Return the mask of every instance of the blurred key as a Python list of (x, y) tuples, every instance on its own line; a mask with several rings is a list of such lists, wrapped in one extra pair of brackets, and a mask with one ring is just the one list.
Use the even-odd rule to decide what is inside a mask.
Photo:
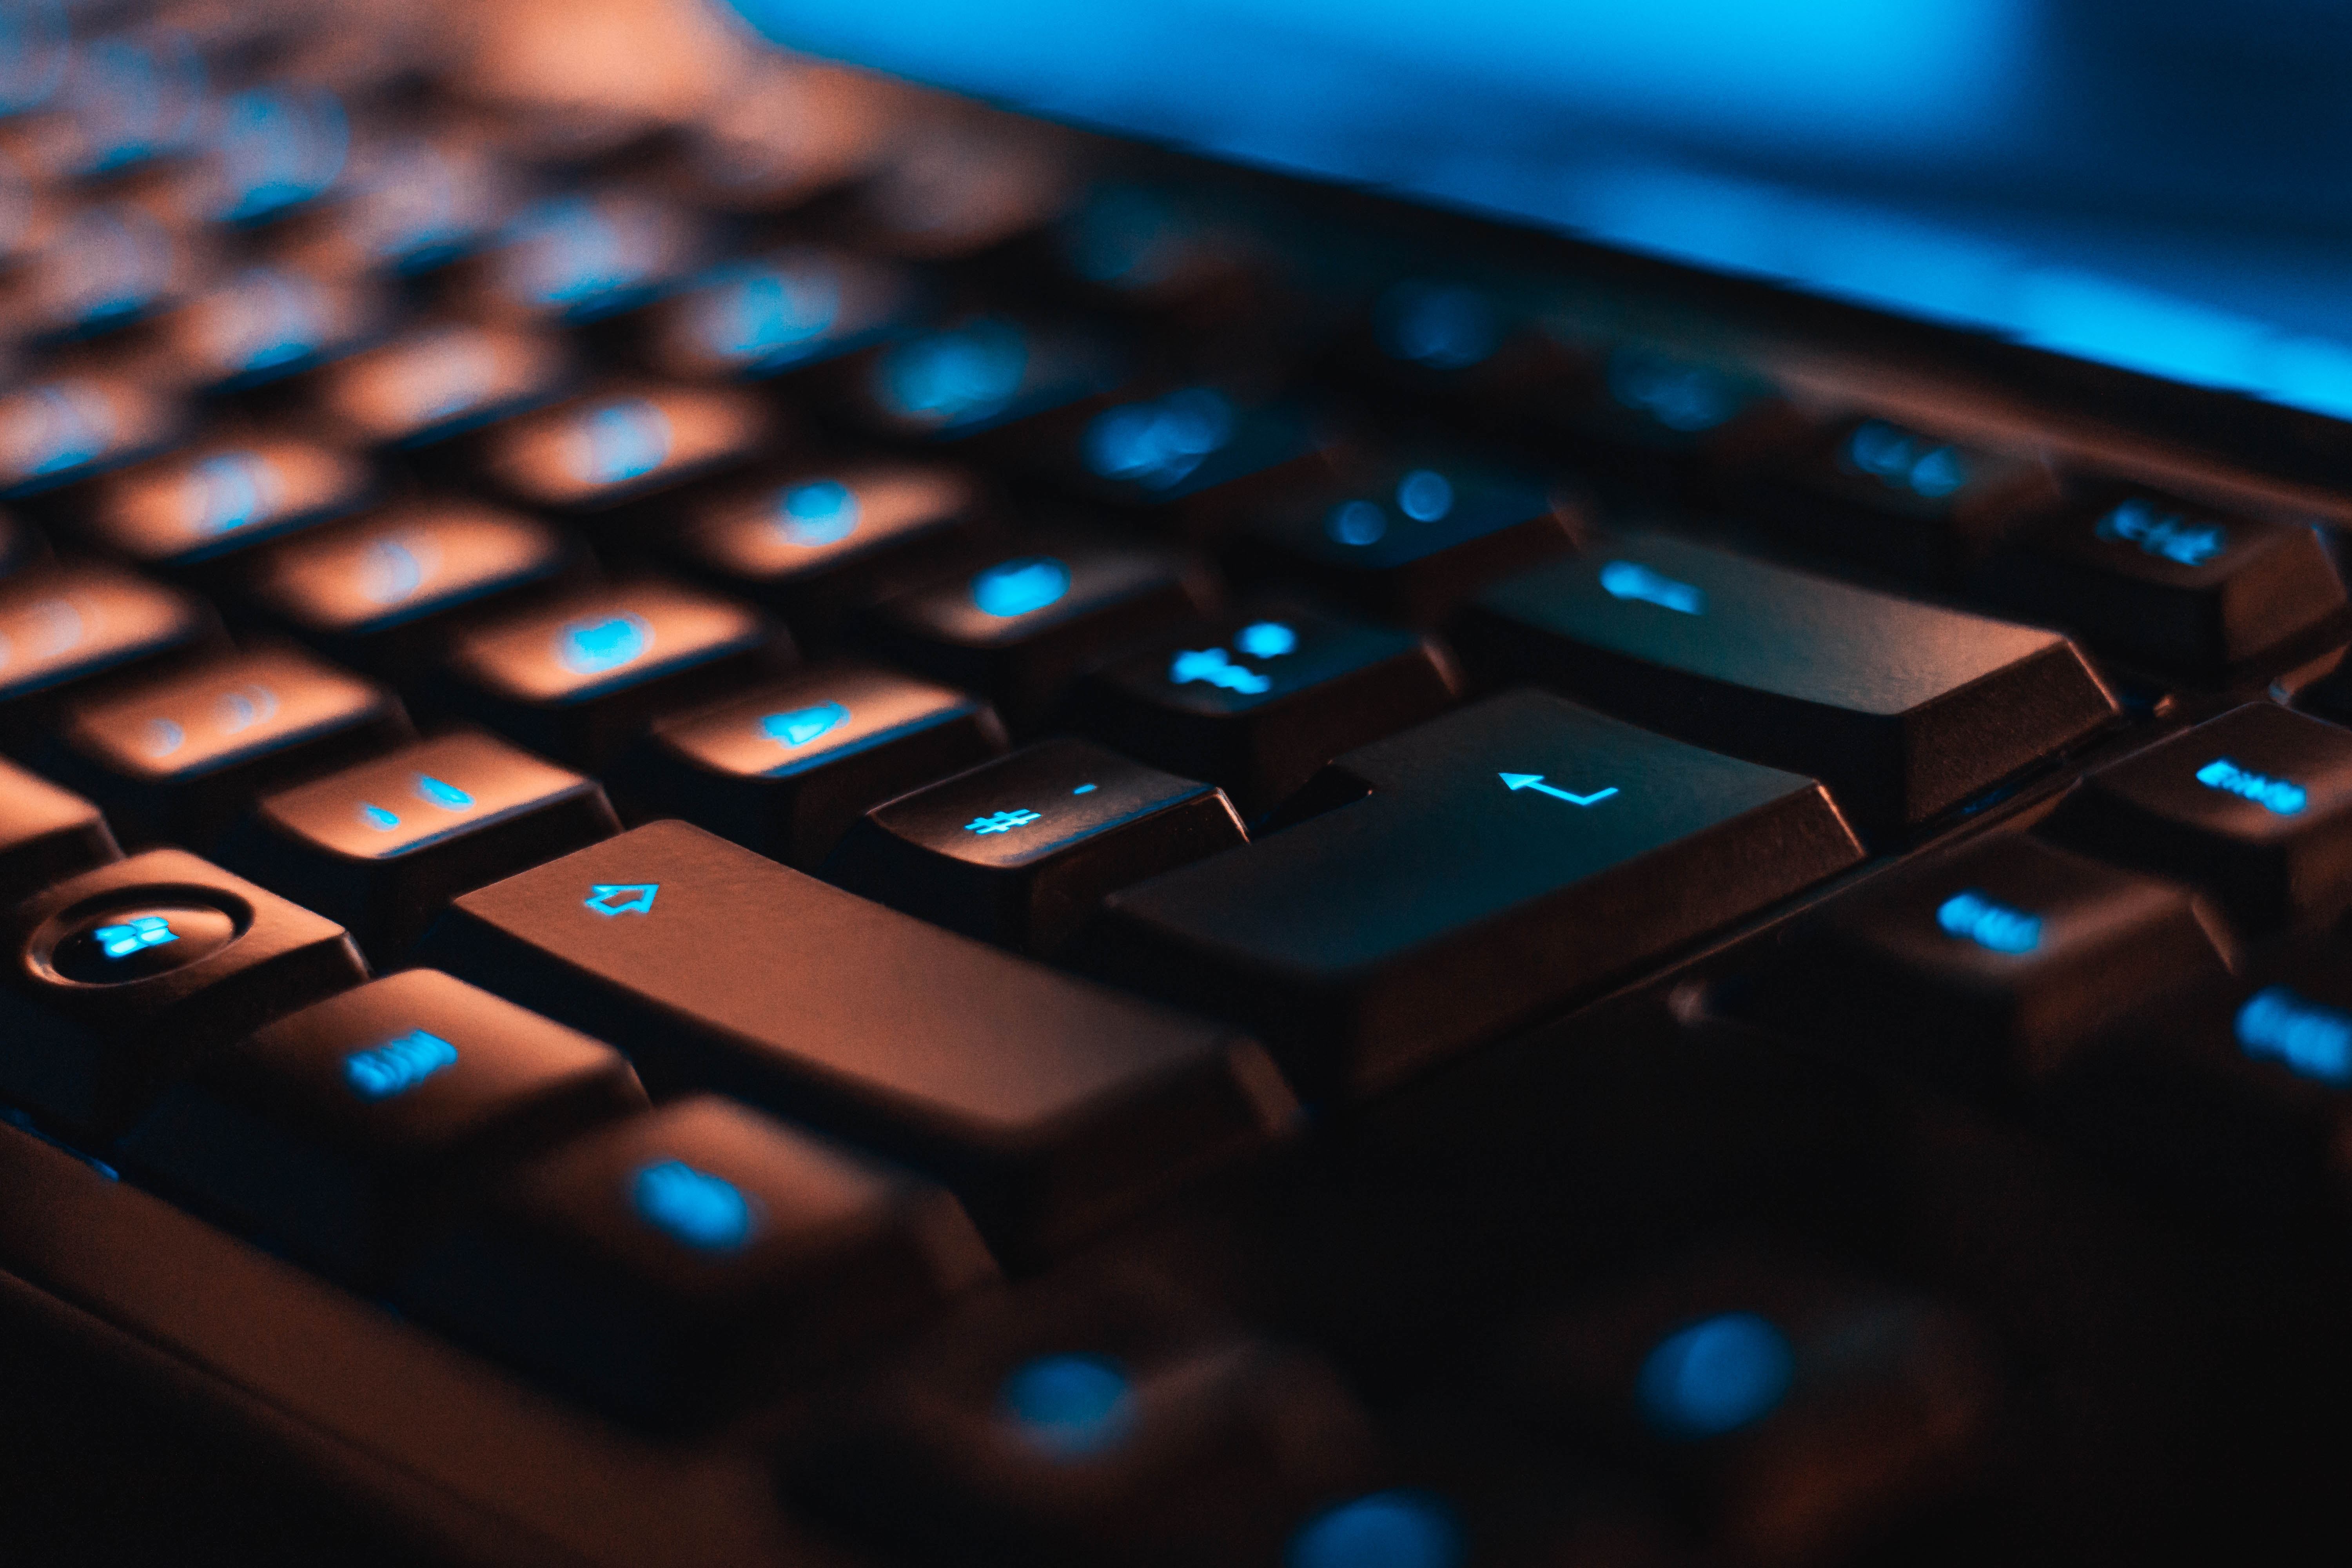
[(1863, 858), (1861, 849), (1823, 790), (1811, 780), (1697, 750), (1531, 691), (1501, 695), (1337, 759), (1305, 794), (1336, 807), (1235, 850), (1112, 895), (1082, 963), (1154, 994), (1191, 999), (1246, 1021), (1310, 1089), (1367, 1090), (1547, 1010), (1719, 926), (1745, 918)]
[(684, 143), (672, 168), (696, 203), (728, 212), (774, 212), (793, 207), (817, 194), (870, 172), (887, 159), (899, 129), (905, 104), (916, 89), (875, 74), (779, 52), (744, 64), (751, 68), (733, 90), (705, 105), (683, 132)]
[(575, 371), (568, 350), (551, 336), (527, 331), (457, 322), (426, 324), (331, 363), (289, 387), (329, 428), (358, 447), (416, 449), (434, 446), (467, 430), (551, 401), (571, 388)]
[(175, 27), (107, 30), (60, 49), (55, 62), (63, 74), (42, 110), (19, 133), (29, 162), (50, 178), (71, 180), (119, 175), (194, 149), (208, 109), (205, 65), (191, 37)]
[(1920, 581), (1946, 581), (1981, 558), (2012, 526), (2058, 497), (2058, 481), (2045, 459), (2001, 453), (1940, 438), (1884, 418), (1867, 417), (1840, 421), (1759, 477), (1751, 492), (1781, 531), (1853, 559)]
[(495, 1208), (468, 1220), (427, 1252), (403, 1282), (401, 1296), (416, 1313), (600, 1406), (640, 1418), (668, 1423), (756, 1401), (788, 1380), (825, 1372), (853, 1350), (919, 1321), (994, 1272), (983, 1247), (952, 1198), (938, 1189), (720, 1099), (696, 1096), (575, 1139), (523, 1167), (494, 1194)]
[(656, 1097), (689, 1084), (732, 1094), (932, 1173), (957, 1191), (991, 1241), (1024, 1257), (1060, 1249), (1153, 1194), (1259, 1150), (1287, 1129), (1295, 1104), (1256, 1047), (1227, 1032), (1131, 1000), (870, 903), (677, 822), (655, 823), (462, 898), (421, 950), (425, 960), (611, 1041), (630, 1055)]
[(484, 241), (505, 223), (516, 204), (519, 174), (492, 156), (487, 147), (463, 134), (401, 132), (357, 144), (336, 186), (336, 199), (300, 216), (276, 242), (275, 250), (328, 276), (386, 270), (404, 277), (422, 275), (446, 265)]
[(1580, 507), (1530, 479), (1472, 463), (1447, 461), (1432, 466), (1382, 467), (1369, 482), (1344, 482), (1275, 504), (1235, 545), (1241, 575), (1311, 583), (1371, 616), (1417, 626), (1433, 625), (1462, 601), (1496, 579), (1574, 551), (1583, 524)]
[(161, 384), (213, 394), (240, 392), (267, 385), (356, 353), (378, 339), (394, 325), (394, 301), (372, 282), (320, 277), (292, 266), (249, 266), (223, 278), (157, 320), (138, 360), (139, 374)]
[(224, 1052), (165, 1094), (122, 1143), (125, 1164), (170, 1191), (190, 1194), (244, 1233), (363, 1286), (382, 1279), (431, 1212), (478, 1194), (500, 1164), (597, 1123), (644, 1110), (646, 1100), (626, 1061), (609, 1047), (432, 970), (410, 970), (311, 1004)]
[(1994, 604), (2079, 633), (2093, 647), (2160, 668), (2204, 675), (2262, 654), (2343, 616), (2346, 590), (2326, 548), (2312, 526), (2218, 512), (2181, 500), (2124, 486), (2094, 487), (2017, 536), (2009, 550), (1987, 563), (1976, 588)]
[(5, 761), (0, 761), (0, 908), (12, 904), (58, 880), (121, 858), (116, 840), (95, 804)]
[(436, 658), (464, 624), (512, 608), (579, 575), (584, 563), (578, 548), (539, 520), (465, 500), (432, 500), (396, 503), (256, 552), (247, 564), (245, 591), (294, 631), (340, 660), (391, 677), (410, 678)]
[(0, 310), (15, 333), (37, 340), (85, 339), (116, 331), (173, 305), (209, 280), (215, 258), (202, 236), (174, 232), (143, 205), (131, 200), (85, 205), (62, 216), (37, 252), (14, 269), (0, 295)]
[(0, 988), (1, 1089), (81, 1133), (110, 1136), (123, 1127), (163, 1079), (273, 1018), (363, 981), (366, 970), (341, 928), (182, 851), (156, 848), (58, 883), (15, 908), (0, 929), (15, 958)]
[(747, 391), (635, 383), (504, 421), (482, 434), (479, 465), (488, 480), (513, 500), (544, 510), (581, 516), (599, 515), (693, 479), (773, 453), (784, 439), (779, 420), (764, 402)]
[(452, 270), (457, 301), (496, 320), (572, 322), (590, 321), (643, 304), (658, 291), (692, 275), (706, 260), (707, 242), (700, 221), (681, 208), (633, 191), (609, 189), (551, 196), (519, 212), (484, 249)]
[(367, 462), (348, 453), (294, 437), (262, 433), (248, 437), (225, 435), (100, 479), (89, 495), (86, 531), (103, 546), (145, 567), (168, 569), (195, 567), (279, 534), (299, 530), (359, 508), (374, 489), (375, 478)]
[(226, 95), (212, 108), (203, 153), (167, 179), (174, 214), (192, 226), (215, 224), (244, 227), (278, 222), (335, 192), (348, 173), (354, 137), (352, 113), (341, 95), (316, 81), (281, 79), (257, 82)]
[(1037, 953), (1056, 951), (1090, 918), (1103, 896), (1119, 888), (1247, 842), (1239, 818), (1218, 788), (1144, 767), (1083, 740), (1049, 740), (875, 807), (854, 825), (824, 866), (826, 878), (843, 887), (969, 935)]
[(454, 897), (613, 835), (620, 826), (599, 785), (482, 734), (443, 734), (263, 798), (219, 847), (222, 863), (340, 922), (380, 965), (396, 963)]
[(1658, 534), (1599, 541), (1590, 554), (1497, 583), (1462, 613), (1454, 639), (1474, 668), (1494, 679), (1534, 679), (1630, 721), (1727, 753), (1819, 776), (1865, 829), (1899, 830), (1917, 826), (2116, 721), (2116, 704), (2076, 648), (2061, 636), (1883, 595)]
[(118, 693), (71, 702), (63, 710), (61, 744), (52, 754), (52, 771), (98, 798), (120, 831), (134, 843), (161, 838), (206, 845), (255, 795), (404, 742), (414, 733), (397, 698), (379, 687), (291, 649), (264, 649), (214, 659)]
[(211, 610), (188, 595), (107, 565), (40, 568), (0, 583), (0, 729), (19, 745), (47, 725), (58, 703), (83, 681), (133, 676), (173, 664), (219, 642), (222, 631)]
[(744, 605), (656, 580), (645, 579), (583, 591), (541, 607), (515, 612), (460, 633), (448, 658), (441, 701), (530, 748), (593, 771), (610, 762), (659, 714), (699, 703), (792, 663), (792, 645), (770, 620)]
[(847, 393), (855, 416), (881, 437), (947, 448), (972, 460), (1021, 459), (1064, 446), (1129, 380), (1127, 356), (1106, 340), (1072, 327), (989, 315), (968, 318), (896, 342), (870, 357), (850, 362)]
[(0, 397), (0, 498), (11, 500), (58, 489), (163, 448), (186, 427), (186, 412), (179, 402), (111, 375), (71, 372), (42, 379)]
[(1786, 950), (1769, 959), (1749, 1005), (1808, 1040), (1819, 1040), (1872, 1069), (1927, 1079), (1981, 1099), (2001, 1099), (2048, 1073), (2068, 1050), (2177, 984), (2227, 974), (2214, 940), (2186, 889), (2089, 860), (2021, 836), (2005, 835), (1895, 872), (1831, 903)]
[(943, 682), (986, 695), (1017, 734), (1039, 725), (1087, 668), (1160, 632), (1176, 627), (1213, 609), (1214, 588), (1199, 566), (1173, 553), (1075, 540), (1046, 542), (1041, 552), (1004, 558), (968, 576), (906, 595), (885, 605), (873, 620), (872, 639), (891, 658)]
[(2269, 703), (2250, 703), (2093, 772), (2079, 782), (2042, 829), (2060, 841), (2095, 856), (2200, 885), (2249, 929), (2324, 923), (2352, 905), (2352, 732)]
[(1343, 338), (1339, 376), (1365, 381), (1406, 419), (1425, 418), (1430, 402), (1440, 401), (1484, 427), (1497, 423), (1507, 429), (1530, 433), (1548, 399), (1594, 381), (1596, 367), (1591, 351), (1545, 329), (1538, 302), (1514, 280), (1453, 275), (1424, 275), (1399, 280), (1381, 290)]
[(1636, 339), (1590, 346), (1601, 362), (1597, 378), (1566, 383), (1543, 406), (1544, 416), (1576, 446), (1581, 460), (1671, 494), (1706, 499), (1725, 473), (1804, 437), (1804, 425), (1766, 374), (1735, 355)]
[(937, 260), (973, 258), (1050, 221), (1068, 201), (1073, 152), (1059, 128), (936, 97), (905, 114), (884, 163), (859, 188), (846, 226), (859, 247), (898, 256)]
[(1059, 269), (1106, 302), (1134, 310), (1171, 313), (1186, 323), (1227, 316), (1222, 306), (1241, 306), (1264, 284), (1265, 246), (1246, 215), (1219, 208), (1214, 195), (1180, 184), (1114, 177), (1095, 183), (1054, 225), (1047, 240)]
[(645, 815), (674, 815), (800, 870), (814, 870), (866, 809), (923, 784), (1000, 756), (1007, 747), (1002, 726), (987, 705), (956, 691), (863, 664), (834, 664), (814, 668), (705, 709), (658, 722), (616, 773), (616, 784)]
[(806, 647), (823, 647), (837, 639), (845, 623), (857, 613), (891, 595), (973, 565), (1002, 539), (1003, 528), (975, 477), (962, 469), (915, 462), (866, 459), (823, 470), (803, 468), (735, 483), (681, 501), (682, 524), (667, 546), (691, 569), (776, 608)]
[(1290, 490), (1328, 489), (1336, 477), (1316, 424), (1299, 408), (1257, 403), (1244, 405), (1215, 387), (1195, 384), (1145, 401), (1118, 404), (1096, 415), (1062, 447), (1038, 449), (1030, 461), (1063, 489), (1133, 514), (1165, 537), (1204, 541), (1228, 534), (1251, 510)]
[(681, 380), (761, 380), (792, 375), (911, 331), (928, 301), (913, 275), (902, 267), (835, 250), (794, 247), (721, 264), (650, 306), (635, 327), (641, 359), (656, 375)]
[(1437, 716), (1452, 704), (1461, 683), (1450, 659), (1426, 637), (1291, 605), (1270, 603), (1162, 639), (1156, 647), (1122, 659), (1087, 678), (1073, 707), (1080, 728), (1126, 752), (1168, 771), (1216, 784), (1253, 820), (1271, 810), (1335, 756)]

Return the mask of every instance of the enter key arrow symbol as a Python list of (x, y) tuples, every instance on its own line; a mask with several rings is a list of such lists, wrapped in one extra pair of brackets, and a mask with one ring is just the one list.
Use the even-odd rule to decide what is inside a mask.
[(1617, 786), (1610, 786), (1590, 795), (1578, 795), (1547, 784), (1541, 774), (1502, 773), (1497, 775), (1509, 790), (1516, 792), (1531, 789), (1581, 807), (1588, 807), (1619, 794)]

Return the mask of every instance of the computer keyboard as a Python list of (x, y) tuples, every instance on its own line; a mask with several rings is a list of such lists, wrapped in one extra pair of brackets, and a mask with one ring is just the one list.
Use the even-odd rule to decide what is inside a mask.
[(0, 133), (0, 1558), (11, 1563), (536, 1564), (578, 1568), (1548, 1568), (2338, 1561), (2352, 1121), (2352, 679), (2339, 500), (2294, 419), (1476, 221), (1111, 142), (782, 57), (667, 118), (510, 101), (366, 11), (38, 3), (1, 10)]

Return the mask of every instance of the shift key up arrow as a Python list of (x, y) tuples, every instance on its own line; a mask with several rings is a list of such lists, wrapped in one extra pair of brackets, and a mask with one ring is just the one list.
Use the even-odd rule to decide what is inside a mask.
[(1502, 773), (1497, 775), (1509, 790), (1516, 792), (1531, 789), (1581, 807), (1588, 807), (1619, 794), (1618, 787), (1611, 786), (1589, 795), (1577, 795), (1544, 783), (1544, 775)]

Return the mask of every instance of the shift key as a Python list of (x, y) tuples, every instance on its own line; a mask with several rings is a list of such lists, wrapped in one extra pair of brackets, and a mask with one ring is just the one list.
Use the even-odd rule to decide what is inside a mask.
[(656, 1098), (691, 1088), (722, 1091), (930, 1173), (954, 1190), (1000, 1251), (1032, 1258), (1056, 1251), (1152, 1194), (1271, 1142), (1292, 1124), (1297, 1104), (1261, 1048), (1237, 1034), (1104, 990), (856, 897), (680, 822), (650, 824), (462, 897), (426, 937), (420, 960), (610, 1042), (630, 1055)]

